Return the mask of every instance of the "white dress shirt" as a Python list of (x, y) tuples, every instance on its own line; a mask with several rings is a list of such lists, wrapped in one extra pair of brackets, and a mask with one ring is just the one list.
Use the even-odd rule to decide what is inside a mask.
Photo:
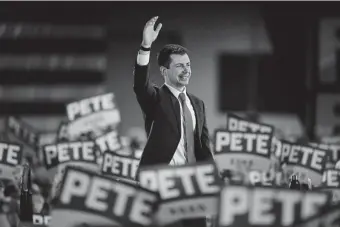
[[(172, 159), (169, 164), (172, 165), (183, 165), (187, 162), (185, 156), (184, 136), (183, 117), (182, 111), (182, 107), (181, 103), (179, 99), (179, 95), (181, 92), (176, 89), (165, 83), (165, 84), (169, 89), (173, 95), (177, 98), (180, 105), (181, 127), (181, 137), (179, 143)], [(192, 117), (194, 131), (195, 131), (196, 125), (196, 118), (194, 110), (190, 100), (186, 92), (186, 88), (185, 86), (183, 92), (185, 93), (186, 99), (186, 105), (187, 105)], [(151, 52), (148, 52), (144, 54), (138, 54), (137, 57), (137, 64), (140, 65), (147, 65), (149, 62), (150, 55), (149, 53)]]
[[(179, 94), (182, 93), (169, 85), (165, 83), (165, 84), (176, 98), (177, 98), (180, 105), (181, 126), (181, 137), (179, 143), (172, 159), (170, 163), (170, 165), (183, 165), (187, 162), (185, 157), (186, 149), (185, 151), (184, 136), (183, 117), (183, 108), (179, 99)], [(183, 93), (184, 93), (186, 97), (186, 101), (185, 101), (191, 114), (192, 119), (193, 123), (193, 128), (195, 131), (196, 125), (196, 119), (194, 110), (190, 100), (186, 92), (186, 88), (184, 87)]]

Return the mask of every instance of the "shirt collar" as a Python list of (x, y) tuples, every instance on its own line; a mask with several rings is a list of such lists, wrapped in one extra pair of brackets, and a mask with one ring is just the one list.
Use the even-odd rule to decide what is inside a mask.
[(179, 94), (181, 93), (185, 93), (183, 94), (187, 95), (186, 92), (186, 88), (185, 86), (182, 92), (181, 92), (176, 89), (165, 83), (165, 84), (176, 98), (178, 99), (179, 98)]

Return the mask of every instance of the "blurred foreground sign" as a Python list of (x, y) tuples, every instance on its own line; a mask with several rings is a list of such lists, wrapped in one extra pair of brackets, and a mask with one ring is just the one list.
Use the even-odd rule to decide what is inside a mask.
[(157, 193), (136, 186), (131, 184), (119, 182), (109, 178), (98, 175), (92, 172), (78, 169), (71, 167), (67, 167), (62, 182), (61, 191), (58, 204), (54, 208), (52, 212), (52, 219), (50, 227), (73, 227), (78, 224), (99, 225), (134, 226), (147, 226), (152, 224), (152, 218), (159, 201)]
[(217, 195), (220, 189), (221, 182), (218, 175), (218, 171), (216, 165), (212, 162), (203, 162), (194, 164), (182, 166), (173, 166), (163, 165), (146, 167), (141, 169), (140, 172), (139, 179), (141, 186), (160, 193), (161, 203), (155, 218), (157, 223), (161, 225), (172, 223), (184, 218), (203, 218), (209, 215), (217, 215)]
[(36, 227), (45, 227), (49, 226), (49, 225), (51, 221), (51, 217), (50, 215), (46, 215), (40, 214), (36, 213), (38, 214), (33, 214), (33, 226)]
[(298, 191), (285, 189), (258, 187), (237, 186), (227, 185), (221, 191), (219, 201), (218, 227), (236, 227), (243, 226), (241, 227), (269, 226), (274, 227), (287, 226), (291, 226), (298, 221), (305, 220), (315, 215), (319, 214), (326, 205), (329, 200), (329, 194), (318, 192), (311, 192), (305, 193)]

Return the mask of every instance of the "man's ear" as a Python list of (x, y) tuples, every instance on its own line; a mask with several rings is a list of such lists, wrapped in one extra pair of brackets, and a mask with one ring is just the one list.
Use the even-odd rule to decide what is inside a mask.
[(164, 76), (166, 75), (166, 67), (162, 66), (160, 66), (160, 71), (163, 77)]

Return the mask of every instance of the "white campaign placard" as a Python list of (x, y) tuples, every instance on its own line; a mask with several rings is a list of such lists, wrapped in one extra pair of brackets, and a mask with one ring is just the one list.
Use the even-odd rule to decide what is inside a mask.
[(68, 119), (69, 121), (67, 128), (70, 140), (74, 140), (80, 137), (80, 135), (92, 132), (99, 132), (97, 133), (105, 131), (109, 127), (115, 130), (121, 121), (120, 111), (117, 107), (113, 93), (108, 93), (106, 94), (100, 95), (87, 98), (74, 102), (70, 103), (66, 106)]
[(275, 127), (271, 125), (252, 121), (242, 118), (234, 114), (228, 112), (227, 117), (227, 131), (232, 132), (242, 132), (255, 133), (268, 134), (272, 136), (272, 145), (271, 149), (273, 153), (274, 153), (276, 157), (279, 157), (278, 151), (279, 153), (280, 140), (277, 139), (274, 135)]
[(6, 119), (6, 129), (7, 135), (9, 142), (17, 143), (22, 145), (22, 149), (25, 157), (27, 155), (31, 157), (36, 158), (38, 151), (38, 145), (40, 138), (40, 136), (38, 132), (29, 125), (24, 122), (19, 118), (17, 117), (11, 116)]
[(281, 161), (285, 160), (287, 165), (286, 168), (288, 175), (297, 174), (300, 180), (304, 181), (308, 178), (312, 179), (313, 185), (317, 185), (321, 183), (323, 171), (324, 171), (329, 152), (325, 150), (318, 148), (313, 147), (308, 145), (302, 144), (293, 143), (285, 141), (281, 141), (282, 145), (281, 150)]
[(22, 162), (23, 154), (22, 146), (18, 144), (2, 142), (0, 142), (0, 179), (14, 180), (15, 181), (19, 180), (20, 176), (21, 170), (20, 166)]
[(107, 177), (101, 176), (92, 172), (71, 167), (67, 167), (61, 185), (61, 190), (58, 202), (52, 211), (52, 219), (50, 227), (73, 227), (78, 224), (99, 225), (126, 226), (150, 226), (153, 222), (153, 215), (159, 203), (159, 197), (157, 193), (151, 191), (132, 184), (120, 182)]
[(36, 227), (48, 227), (51, 221), (51, 216), (49, 215), (45, 215), (37, 213), (34, 213), (33, 216), (33, 226)]
[(35, 132), (35, 130), (30, 126), (26, 124), (20, 119), (13, 116), (11, 116), (7, 118), (7, 124), (6, 126), (8, 131), (12, 133), (23, 142), (30, 146), (34, 149), (38, 146), (39, 140), (39, 133)]
[(0, 142), (0, 184), (1, 184), (0, 188), (5, 187), (9, 184), (13, 184), (17, 185), (20, 183), (22, 172), (22, 165), (21, 165), (23, 157), (23, 152), (22, 145), (12, 143), (4, 142)]
[(139, 181), (141, 186), (160, 193), (161, 202), (160, 207), (155, 217), (159, 225), (163, 225), (178, 221), (179, 220), (185, 218), (191, 218), (204, 217), (217, 214), (217, 195), (220, 189), (221, 181), (218, 175), (218, 171), (216, 165), (212, 162), (204, 162), (182, 166), (174, 166), (162, 165), (145, 167), (140, 170)]
[(217, 165), (220, 170), (228, 169), (237, 171), (241, 165), (243, 169), (244, 167), (249, 170), (253, 169), (260, 170), (268, 170), (271, 163), (270, 159), (272, 142), (272, 134), (265, 134), (257, 132), (256, 133), (244, 132), (233, 132), (221, 129), (215, 132), (215, 149), (214, 151)]
[(323, 173), (322, 182), (320, 186), (320, 187), (317, 188), (319, 189), (332, 192), (332, 202), (335, 203), (339, 203), (340, 201), (340, 169), (325, 169)]
[(136, 177), (136, 173), (139, 166), (139, 164), (140, 160), (135, 158), (133, 154), (128, 156), (119, 155), (119, 154), (108, 151), (106, 151), (103, 155), (103, 161), (101, 171), (102, 169), (102, 173), (108, 176), (112, 176), (117, 177), (124, 179), (134, 180)]
[(20, 145), (16, 144), (1, 142), (0, 143), (0, 163), (9, 166), (15, 166), (21, 164), (22, 154), (22, 148)]
[(96, 163), (96, 152), (95, 143), (92, 141), (77, 141), (75, 142), (69, 142), (47, 145), (43, 146), (44, 162), (47, 169), (52, 168), (62, 163), (70, 162), (71, 161), (75, 162)]
[(97, 155), (95, 143), (92, 141), (76, 141), (72, 142), (65, 142), (53, 144), (46, 145), (42, 147), (43, 157), (43, 162), (47, 170), (50, 179), (54, 177), (57, 173), (61, 175), (64, 168), (69, 165), (74, 166), (74, 165), (90, 169), (94, 171), (99, 171), (100, 167), (97, 163)]
[(250, 170), (252, 171), (248, 172), (248, 182), (252, 185), (271, 186), (282, 186), (287, 183), (286, 178), (286, 177), (283, 172), (279, 172), (274, 170), (275, 169), (271, 169), (268, 171)]
[(311, 146), (319, 148), (325, 150), (329, 151), (329, 161), (333, 163), (334, 165), (339, 159), (340, 161), (340, 144), (324, 144), (314, 143), (313, 142), (309, 143)]
[(42, 132), (44, 133), (40, 133), (39, 140), (37, 148), (37, 156), (40, 162), (45, 163), (43, 162), (44, 158), (43, 151), (43, 146), (46, 145), (53, 144), (57, 143), (57, 136), (56, 132)]
[(122, 149), (122, 145), (120, 136), (119, 135), (118, 131), (111, 131), (100, 136), (95, 139), (96, 145), (98, 146), (99, 150), (101, 153), (102, 154), (107, 151), (112, 152), (118, 151), (118, 150)]
[(218, 216), (217, 218), (219, 227), (259, 227), (270, 226), (281, 227), (290, 226), (299, 221), (305, 220), (317, 214), (327, 205), (329, 198), (328, 194), (320, 192), (314, 192), (304, 193), (300, 191), (285, 189), (262, 187), (253, 187), (230, 185), (225, 185), (222, 189), (220, 193), (218, 210), (219, 210)]
[(245, 132), (256, 133), (269, 134), (273, 134), (274, 130), (274, 127), (270, 125), (265, 124), (251, 121), (244, 119), (234, 114), (230, 113), (228, 113), (227, 122), (227, 131), (232, 132)]

